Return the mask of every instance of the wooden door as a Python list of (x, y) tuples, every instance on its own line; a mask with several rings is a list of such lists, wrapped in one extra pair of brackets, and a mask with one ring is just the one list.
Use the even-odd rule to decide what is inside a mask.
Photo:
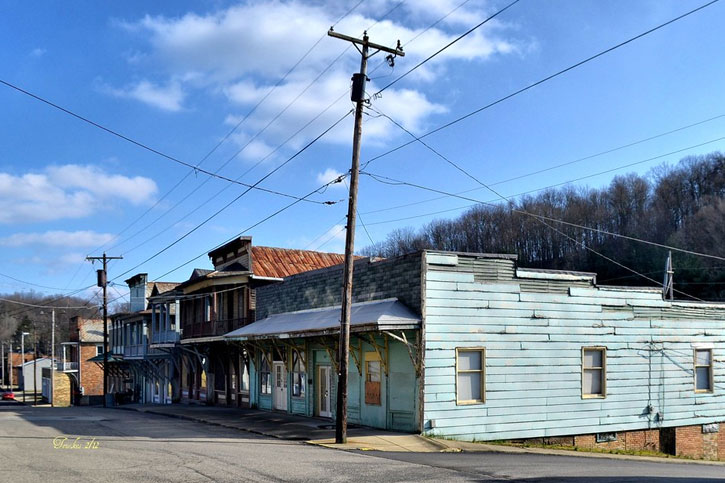
[(273, 397), (274, 409), (283, 410), (287, 410), (287, 371), (283, 362), (273, 362), (273, 377), (274, 381), (273, 392)]

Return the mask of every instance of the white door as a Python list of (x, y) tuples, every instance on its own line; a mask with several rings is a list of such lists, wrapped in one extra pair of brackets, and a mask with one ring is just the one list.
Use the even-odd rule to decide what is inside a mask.
[(322, 417), (332, 417), (331, 406), (331, 366), (319, 366), (318, 385), (318, 415)]
[(274, 408), (280, 410), (287, 410), (287, 372), (284, 363), (280, 362), (273, 362), (274, 380), (274, 387), (273, 391)]

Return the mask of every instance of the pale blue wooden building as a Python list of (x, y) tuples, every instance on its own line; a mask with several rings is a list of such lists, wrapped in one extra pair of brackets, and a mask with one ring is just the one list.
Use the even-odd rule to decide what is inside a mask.
[[(353, 329), (349, 412), (352, 420), (365, 425), (468, 440), (494, 440), (611, 433), (725, 422), (725, 304), (663, 300), (661, 289), (599, 286), (593, 273), (518, 268), (515, 256), (424, 251), (393, 259), (381, 260), (362, 259), (356, 262), (353, 301), (372, 310)], [(284, 282), (257, 290), (257, 322), (227, 337), (247, 346), (253, 362), (252, 403), (261, 408), (284, 410), (311, 416), (334, 417), (336, 330), (341, 292), (341, 266), (286, 277)], [(406, 315), (393, 324), (384, 323), (392, 307)], [(276, 399), (276, 389), (287, 390), (283, 399)], [(327, 390), (332, 398), (321, 400)], [(379, 396), (374, 388), (379, 380)]]

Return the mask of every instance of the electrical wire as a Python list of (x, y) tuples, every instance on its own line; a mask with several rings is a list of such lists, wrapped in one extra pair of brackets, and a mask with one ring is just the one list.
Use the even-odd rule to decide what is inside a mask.
[[(203, 226), (227, 208), (247, 194), (252, 189), (250, 188), (243, 192), (238, 196), (180, 237), (175, 240), (140, 263), (134, 266), (117, 277), (114, 280), (132, 271), (163, 253), (177, 244)], [(255, 185), (259, 184), (292, 161), (314, 144), (352, 113), (351, 109), (321, 133), (309, 142), (297, 152), (257, 181)], [(305, 197), (295, 197), (294, 204), (304, 201), (316, 191)]]
[[(556, 232), (585, 249), (614, 264), (658, 285), (662, 286), (663, 284), (613, 259), (590, 247), (585, 243), (575, 239), (562, 231), (548, 224), (544, 220), (567, 224), (575, 227), (575, 225), (556, 219), (535, 214), (522, 210), (515, 209), (511, 207), (511, 211), (534, 217), (541, 223), (550, 229)], [(476, 177), (420, 139), (395, 120), (378, 110), (377, 111), (432, 152), (465, 175), (486, 188), (500, 198), (510, 203), (510, 200), (492, 188), (481, 181)], [(667, 246), (631, 237), (622, 236), (633, 241), (638, 241), (663, 247), (679, 251), (685, 251), (685, 250)], [(576, 225), (581, 228), (602, 232), (612, 236), (619, 236), (621, 235), (602, 230), (594, 229), (580, 225)], [(703, 300), (679, 290), (673, 289), (678, 293), (699, 301)], [(686, 252), (693, 254), (697, 253), (687, 250)], [(715, 257), (724, 260), (725, 258)]]
[(372, 97), (378, 97), (384, 91), (395, 84), (420, 67), (450, 47), (485, 24), (510, 8), (521, 0), (515, 0), (485, 19), (464, 33), (459, 36), (449, 43), (404, 73), (376, 92)]
[[(594, 60), (635, 41), (689, 16), (720, 1), (721, 0), (711, 0), (711, 1), (654, 27), (595, 54), (539, 80), (485, 105), (427, 132), (419, 137), (420, 140), (450, 127), (518, 95)], [(365, 169), (368, 165), (374, 161), (406, 147), (416, 142), (416, 140), (412, 140), (385, 152), (370, 159), (362, 165), (361, 169)]]
[[(587, 175), (546, 186), (514, 194), (507, 195), (507, 199), (516, 198), (525, 195), (567, 185), (574, 182), (580, 181), (648, 162), (697, 147), (705, 145), (725, 139), (725, 137), (721, 137), (713, 140), (708, 141), (674, 151), (668, 153), (629, 163), (605, 170)], [(475, 203), (459, 207), (390, 220), (379, 221), (367, 224), (372, 225), (383, 224), (445, 213), (472, 207), (481, 203)], [(383, 212), (447, 198), (449, 196), (441, 196), (417, 202), (366, 212), (366, 214)], [(482, 189), (484, 187), (479, 187), (455, 193), (458, 194), (463, 194)], [(499, 199), (495, 199), (484, 202), (487, 203), (493, 203)], [(496, 184), (490, 184), (487, 186), (493, 186)]]
[[(292, 202), (246, 228), (232, 237), (195, 257), (155, 278), (160, 279), (189, 264), (193, 262), (214, 250), (232, 241), (252, 229), (262, 224), (280, 214), (300, 202), (300, 200), (296, 200)], [(309, 197), (332, 184), (337, 183), (342, 181), (346, 175), (343, 175), (336, 179), (328, 182), (316, 189), (308, 193), (305, 197)], [(117, 277), (115, 278), (120, 278), (123, 274)]]

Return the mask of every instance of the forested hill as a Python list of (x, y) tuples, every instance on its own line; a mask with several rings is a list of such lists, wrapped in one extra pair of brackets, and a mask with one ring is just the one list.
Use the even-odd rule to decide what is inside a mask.
[[(548, 221), (548, 225), (579, 241), (574, 242), (535, 218), (518, 210), (602, 230), (725, 258), (725, 155), (718, 152), (704, 156), (683, 158), (676, 166), (660, 166), (645, 176), (633, 174), (616, 177), (608, 187), (600, 189), (566, 187), (523, 197), (509, 205), (477, 205), (455, 219), (434, 221), (418, 230), (400, 229), (391, 232), (385, 241), (362, 249), (363, 255), (389, 257), (425, 248), (468, 252), (513, 253), (518, 254), (520, 266), (597, 272), (599, 283), (619, 285), (656, 285), (588, 250), (585, 246), (658, 281), (662, 280), (668, 250), (629, 240)], [(725, 261), (673, 252), (676, 289), (703, 299), (725, 300)], [(676, 298), (688, 298), (682, 294), (676, 294)]]

